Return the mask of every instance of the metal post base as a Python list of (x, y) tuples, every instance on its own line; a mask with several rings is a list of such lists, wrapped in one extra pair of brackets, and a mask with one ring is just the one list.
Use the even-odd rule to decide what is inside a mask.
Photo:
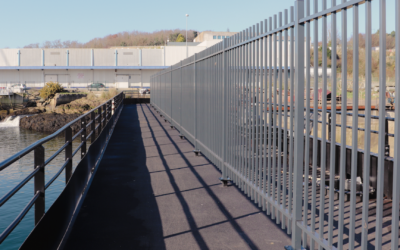
[(182, 140), (184, 139), (184, 135), (181, 134), (179, 135)]
[(174, 126), (170, 126), (172, 130), (173, 128), (174, 130)]
[(197, 157), (198, 155), (199, 157), (199, 155), (201, 151), (199, 150), (195, 150), (193, 151)]
[(221, 181), (223, 187), (228, 187), (228, 185), (231, 180), (230, 178), (225, 178), (222, 177), (218, 179)]
[[(294, 250), (296, 249), (291, 246), (285, 246), (284, 249), (287, 250)], [(301, 247), (301, 250), (307, 250), (303, 247)]]
[(167, 122), (167, 119), (164, 119), (165, 122)]

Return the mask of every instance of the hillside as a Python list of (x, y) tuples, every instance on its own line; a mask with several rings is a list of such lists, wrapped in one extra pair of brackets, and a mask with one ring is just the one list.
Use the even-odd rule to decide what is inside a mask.
[[(50, 41), (46, 41), (42, 43), (37, 43), (29, 44), (23, 48), (106, 48), (118, 46), (161, 46), (165, 45), (166, 41), (175, 42), (180, 34), (182, 35), (178, 41), (186, 42), (185, 41), (186, 30), (176, 29), (174, 30), (163, 30), (152, 32), (153, 33), (147, 32), (136, 31), (128, 32), (122, 32), (115, 34), (104, 36), (106, 37), (95, 38), (85, 43), (81, 43), (77, 41), (69, 41), (71, 40), (64, 41), (58, 40)], [(192, 42), (195, 37), (197, 36), (198, 32), (193, 30), (188, 30), (188, 42)]]

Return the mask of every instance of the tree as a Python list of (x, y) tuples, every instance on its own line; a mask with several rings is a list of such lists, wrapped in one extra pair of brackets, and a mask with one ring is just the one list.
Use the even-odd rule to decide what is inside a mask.
[(120, 46), (125, 46), (123, 47), (127, 46), (127, 43), (123, 41), (124, 42), (121, 42)]
[(393, 31), (389, 34), (393, 37), (395, 37), (395, 31)]
[(198, 32), (197, 31), (193, 31), (193, 36), (195, 39), (198, 35)]
[(176, 42), (186, 42), (186, 41), (185, 37), (181, 34), (179, 34), (176, 40)]
[(169, 41), (171, 42), (175, 42), (176, 41), (178, 36), (179, 36), (180, 33), (178, 32), (179, 33), (174, 33), (169, 35)]

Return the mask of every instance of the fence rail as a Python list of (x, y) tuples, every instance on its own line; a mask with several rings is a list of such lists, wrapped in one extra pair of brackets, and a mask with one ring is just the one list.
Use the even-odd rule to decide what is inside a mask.
[[(35, 205), (34, 212), (34, 219), (36, 226), (45, 213), (45, 191), (60, 175), (64, 170), (65, 174), (66, 186), (72, 175), (73, 167), (72, 161), (74, 156), (80, 152), (81, 158), (85, 157), (87, 150), (87, 142), (90, 138), (92, 144), (94, 142), (111, 119), (114, 114), (115, 109), (119, 107), (123, 99), (123, 94), (122, 92), (104, 103), (72, 121), (54, 133), (36, 142), (0, 163), (0, 171), (5, 169), (31, 152), (33, 152), (34, 158), (34, 170), (17, 185), (6, 194), (0, 198), (0, 207), (3, 205), (21, 189), (26, 184), (32, 179), (34, 179), (34, 195), (14, 221), (0, 234), (0, 245), (27, 214), (33, 205)], [(45, 184), (45, 167), (63, 151), (65, 154), (65, 161), (56, 174)], [(46, 160), (43, 144), (47, 143), (63, 133), (65, 137), (65, 144)], [(74, 135), (71, 127), (76, 123), (80, 123), (81, 129)], [(79, 137), (81, 142), (77, 148), (73, 151), (72, 142)]]
[[(151, 81), (151, 105), (185, 137), (194, 145), (196, 154), (200, 152), (210, 159), (222, 172), (221, 180), (233, 182), (292, 236), (292, 248), (323, 249), (398, 249), (399, 237), (400, 165), (397, 157), (399, 145), (400, 124), (396, 119), (400, 113), (400, 102), (395, 102), (395, 117), (386, 117), (385, 109), (386, 79), (386, 0), (373, 0), (379, 4), (379, 102), (379, 116), (372, 116), (371, 111), (372, 72), (371, 68), (372, 54), (372, 1), (344, 0), (339, 4), (332, 0), (328, 9), (326, 0), (297, 0), (294, 6), (243, 31), (152, 76)], [(360, 56), (359, 26), (361, 6), (365, 11), (365, 57)], [(395, 10), (395, 32), (400, 35), (400, 2), (392, 0)], [(328, 30), (330, 30), (331, 55), (340, 55), (341, 70), (333, 70), (328, 78), (328, 59), (331, 64), (330, 69), (337, 69), (339, 59), (335, 56), (328, 57)], [(347, 35), (348, 17), (352, 18), (353, 47), (350, 55)], [(347, 96), (348, 78), (351, 78), (353, 91), (351, 112), (347, 110)], [(400, 70), (397, 66), (395, 70), (395, 90), (400, 94)], [(372, 137), (377, 134), (378, 153), (370, 152)], [(360, 77), (365, 81), (365, 100), (360, 100)], [(394, 157), (388, 156), (389, 146), (389, 137), (394, 139)], [(352, 58), (353, 74), (348, 76), (348, 54)], [(360, 60), (365, 61), (365, 75), (359, 72)], [(400, 36), (395, 35), (396, 51), (400, 50)], [(378, 129), (371, 129), (371, 120), (378, 120)], [(400, 54), (395, 53), (395, 64), (400, 66)], [(360, 114), (361, 107), (353, 104), (363, 103), (365, 108), (364, 114)], [(319, 76), (318, 62), (321, 57), (322, 77)], [(354, 117), (364, 118), (364, 126)], [(389, 131), (389, 120), (393, 125), (393, 132)], [(321, 85), (321, 99), (316, 96)], [(358, 146), (361, 141), (365, 145), (363, 150)], [(328, 101), (328, 87), (332, 98)], [(346, 123), (351, 116), (351, 127)], [(322, 10), (317, 5), (322, 1)], [(338, 43), (338, 32), (342, 39)], [(314, 13), (310, 12), (312, 4)]]

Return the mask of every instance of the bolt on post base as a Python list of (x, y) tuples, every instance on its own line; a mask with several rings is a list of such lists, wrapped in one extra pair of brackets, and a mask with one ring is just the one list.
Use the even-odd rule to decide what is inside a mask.
[(164, 119), (165, 122), (167, 122), (167, 119)]
[(170, 125), (171, 129), (174, 129), (174, 126), (171, 125), (171, 127)]
[(193, 150), (193, 151), (197, 157), (198, 155), (199, 157), (199, 155), (201, 151), (199, 150)]
[(184, 135), (181, 134), (179, 135), (182, 140), (184, 139)]
[(232, 180), (228, 177), (228, 178), (219, 177), (221, 178), (218, 179), (221, 181), (223, 187), (227, 187), (229, 182)]

